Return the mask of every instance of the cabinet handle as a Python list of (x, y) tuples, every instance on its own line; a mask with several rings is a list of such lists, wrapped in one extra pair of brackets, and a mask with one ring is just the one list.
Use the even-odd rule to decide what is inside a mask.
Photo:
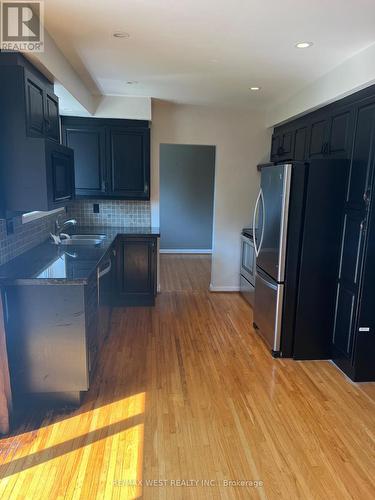
[(363, 199), (367, 207), (369, 205), (370, 201), (370, 190), (367, 190), (363, 195)]

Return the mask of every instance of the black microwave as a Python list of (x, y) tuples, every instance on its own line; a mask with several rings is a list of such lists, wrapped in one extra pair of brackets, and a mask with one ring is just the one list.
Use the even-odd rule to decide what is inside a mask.
[(74, 159), (74, 154), (73, 150), (63, 145), (59, 145), (52, 141), (46, 139), (46, 167), (48, 190), (48, 203), (51, 208), (58, 208), (59, 206), (63, 206), (74, 198), (75, 192)]

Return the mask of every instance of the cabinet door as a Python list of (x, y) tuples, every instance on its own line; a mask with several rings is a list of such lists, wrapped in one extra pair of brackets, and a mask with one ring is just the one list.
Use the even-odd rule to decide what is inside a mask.
[(316, 119), (311, 123), (309, 143), (309, 148), (308, 155), (310, 159), (315, 158), (321, 158), (328, 153), (328, 142), (327, 138), (328, 126), (328, 119), (322, 117), (317, 119)]
[(282, 142), (281, 146), (280, 155), (281, 159), (293, 159), (294, 141), (294, 131), (289, 130), (289, 131), (284, 132), (282, 136)]
[(153, 304), (156, 290), (156, 239), (149, 237), (135, 237), (133, 238), (125, 238), (120, 240), (117, 256), (118, 269), (117, 274), (117, 283), (118, 295), (122, 303), (142, 304), (147, 303)]
[(341, 258), (341, 263), (338, 280), (336, 302), (336, 313), (333, 340), (333, 344), (336, 352), (336, 356), (350, 359), (352, 352), (353, 342), (355, 327), (358, 289), (360, 276), (360, 264), (362, 256), (363, 242), (363, 225), (361, 213), (349, 212), (345, 215), (344, 230), (342, 239)]
[(369, 199), (369, 192), (373, 168), (375, 137), (374, 132), (375, 128), (375, 103), (362, 106), (358, 110), (355, 138), (348, 191), (348, 204), (351, 209), (365, 210)]
[(329, 143), (329, 154), (331, 158), (350, 158), (351, 154), (354, 126), (354, 111), (352, 107), (351, 109), (343, 110), (333, 115), (330, 120)]
[(58, 143), (60, 140), (59, 112), (58, 98), (52, 94), (46, 92), (45, 97), (45, 133), (46, 137), (57, 141)]
[(35, 137), (44, 137), (44, 88), (28, 76), (26, 79), (26, 113), (27, 135)]
[(279, 153), (279, 149), (281, 146), (281, 141), (282, 139), (280, 135), (274, 135), (272, 136), (271, 151), (271, 161), (277, 161)]
[(294, 146), (294, 154), (293, 156), (295, 161), (304, 161), (306, 158), (306, 148), (307, 130), (307, 126), (299, 128), (295, 131)]
[(92, 197), (102, 196), (106, 194), (106, 164), (105, 127), (93, 127), (82, 125), (76, 126), (64, 126), (64, 138), (65, 144), (74, 150), (75, 168), (75, 178), (76, 194), (81, 196)]
[(370, 189), (373, 173), (375, 137), (374, 132), (375, 128), (375, 103), (361, 106), (358, 110), (353, 155), (351, 163), (349, 183), (344, 217), (345, 221), (342, 238), (341, 255), (341, 263), (337, 286), (336, 313), (333, 342), (335, 353), (335, 361), (346, 371), (350, 373), (352, 369), (353, 355), (353, 349), (356, 339), (357, 312), (359, 305), (359, 289), (363, 262), (370, 195)]
[(150, 192), (149, 188), (150, 180), (150, 161), (149, 138), (149, 129), (145, 129), (139, 130), (133, 129), (110, 128), (110, 145), (111, 157), (110, 162), (111, 184), (111, 195), (117, 197), (125, 199), (149, 199)]

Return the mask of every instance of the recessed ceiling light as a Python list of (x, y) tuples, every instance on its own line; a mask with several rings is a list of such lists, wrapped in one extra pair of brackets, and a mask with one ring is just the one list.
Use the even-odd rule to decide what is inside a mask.
[(130, 37), (129, 33), (122, 31), (117, 31), (113, 33), (113, 37), (118, 38), (128, 38)]
[(303, 49), (311, 47), (314, 44), (311, 42), (298, 42), (295, 46), (296, 48)]
[(254, 86), (250, 87), (250, 90), (253, 91), (257, 91), (261, 90), (261, 87), (257, 86)]

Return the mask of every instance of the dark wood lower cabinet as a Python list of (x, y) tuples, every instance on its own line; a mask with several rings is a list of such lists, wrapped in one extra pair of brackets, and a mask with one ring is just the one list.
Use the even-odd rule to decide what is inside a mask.
[(117, 280), (115, 303), (118, 305), (154, 305), (157, 288), (156, 289), (157, 260), (157, 237), (129, 237), (119, 236), (117, 244), (117, 265), (116, 282)]
[(8, 285), (3, 288), (4, 314), (12, 389), (17, 407), (36, 398), (54, 405), (67, 404), (75, 406), (80, 404), (81, 394), (89, 389), (102, 345), (110, 333), (112, 306), (138, 305), (142, 306), (153, 305), (155, 301), (157, 268), (157, 236), (118, 236), (98, 263), (91, 258), (78, 260), (64, 256), (68, 283), (53, 283), (49, 280), (45, 283)]

